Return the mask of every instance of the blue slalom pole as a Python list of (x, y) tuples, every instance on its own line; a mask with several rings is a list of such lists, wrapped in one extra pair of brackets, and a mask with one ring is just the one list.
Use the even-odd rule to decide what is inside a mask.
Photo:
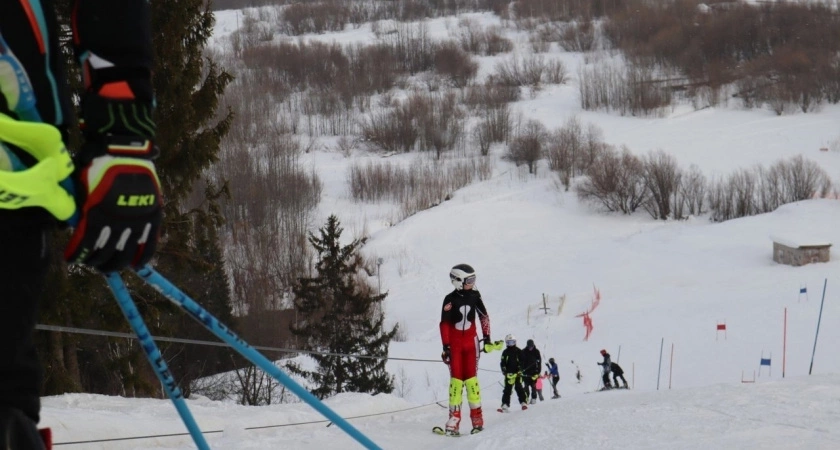
[(122, 311), (137, 337), (146, 355), (165, 391), (171, 400), (199, 450), (211, 450), (187, 406), (182, 394), (146, 326), (121, 277), (116, 273), (112, 272), (105, 276), (108, 283)]
[(813, 368), (815, 354), (820, 326), (821, 318), (823, 310), (825, 295), (827, 284), (827, 277), (824, 283), (824, 285), (818, 320), (815, 337), (814, 348), (813, 346), (812, 356), (809, 369), (809, 374), (810, 376)]
[(139, 276), (187, 313), (203, 325), (220, 339), (227, 343), (244, 357), (267, 373), (328, 419), (334, 423), (346, 433), (366, 448), (380, 450), (381, 448), (285, 373), (202, 307), (156, 271), (151, 266), (147, 265), (136, 271)]

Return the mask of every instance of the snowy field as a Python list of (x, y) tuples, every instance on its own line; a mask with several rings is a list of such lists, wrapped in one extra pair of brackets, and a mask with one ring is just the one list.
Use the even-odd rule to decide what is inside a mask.
[[(347, 169), (354, 160), (377, 158), (360, 150), (348, 159), (325, 142), (303, 158), (318, 173), (325, 187), (318, 220), (336, 213), (345, 229), (345, 237), (371, 236), (365, 252), (373, 258), (382, 258), (381, 279), (387, 319), (404, 327), (409, 340), (390, 345), (390, 356), (433, 361), (390, 361), (387, 368), (397, 376), (398, 395), (341, 394), (326, 402), (383, 449), (465, 448), (488, 449), (539, 448), (598, 449), (840, 449), (840, 362), (835, 347), (840, 337), (840, 260), (794, 268), (773, 263), (771, 235), (799, 242), (840, 242), (840, 201), (812, 200), (786, 205), (772, 213), (715, 224), (700, 216), (683, 221), (654, 221), (644, 212), (629, 216), (604, 213), (557, 188), (557, 179), (542, 166), (536, 177), (492, 154), (496, 164), (492, 178), (457, 191), (451, 200), (390, 226), (393, 211), (382, 205), (359, 205), (348, 200)], [(836, 183), (840, 181), (840, 152), (819, 150), (840, 141), (840, 107), (832, 104), (814, 113), (777, 116), (770, 110), (742, 110), (736, 105), (698, 110), (680, 106), (661, 118), (633, 118), (579, 110), (575, 77), (582, 55), (554, 52), (567, 66), (573, 79), (513, 105), (514, 109), (555, 129), (573, 116), (603, 128), (605, 141), (642, 155), (654, 149), (671, 153), (685, 170), (693, 163), (709, 178), (800, 155), (821, 165)], [(443, 298), (451, 289), (447, 270), (457, 263), (470, 263), (478, 272), (478, 286), (489, 310), (494, 340), (513, 332), (521, 343), (534, 338), (545, 360), (553, 356), (561, 367), (560, 398), (505, 415), (494, 412), (501, 398), (500, 352), (482, 355), (479, 374), (487, 429), (481, 434), (453, 439), (430, 434), (430, 427), (444, 423), (449, 371), (440, 361), (439, 310)], [(41, 425), (52, 427), (57, 449), (188, 449), (194, 446), (170, 401), (75, 394), (45, 398)], [(249, 407), (197, 398), (187, 401), (213, 449), (332, 449), (359, 448), (355, 442), (304, 403)], [(586, 394), (598, 387), (600, 348), (606, 348), (622, 366), (634, 390)], [(219, 12), (215, 45), (222, 45), (235, 27), (236, 11)], [(368, 27), (307, 38), (342, 41), (373, 39)], [(601, 292), (600, 306), (592, 312), (593, 333), (587, 342), (580, 314), (590, 308), (594, 287)], [(560, 314), (538, 312), (543, 294), (567, 299)], [(828, 282), (813, 371), (809, 374), (823, 287)], [(445, 37), (455, 19), (428, 21), (436, 36)], [(412, 154), (391, 156), (391, 160), (417, 158)], [(482, 59), (482, 71), (492, 67), (494, 61)], [(771, 358), (771, 366), (758, 366), (761, 358)], [(783, 349), (785, 311), (787, 316), (787, 340)], [(491, 15), (471, 15), (479, 20), (495, 20)], [(579, 384), (574, 376), (578, 367), (584, 377)], [(168, 434), (176, 436), (114, 440)], [(727, 333), (716, 331), (725, 322)]]

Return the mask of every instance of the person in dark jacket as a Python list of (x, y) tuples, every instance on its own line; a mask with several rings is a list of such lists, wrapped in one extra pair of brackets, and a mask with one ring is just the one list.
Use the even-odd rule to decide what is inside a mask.
[(560, 394), (558, 393), (557, 386), (560, 378), (559, 374), (559, 370), (554, 358), (550, 358), (548, 363), (546, 365), (548, 369), (548, 373), (551, 379), (551, 383), (553, 391), (553, 399), (560, 398)]
[[(0, 124), (0, 183), (3, 193), (0, 203), (0, 286), (4, 286), (0, 310), (0, 441), (5, 449), (44, 449), (44, 444), (38, 432), (42, 370), (32, 338), (51, 254), (51, 230), (75, 217), (73, 234), (65, 250), (65, 259), (102, 272), (115, 272), (127, 267), (141, 267), (151, 259), (156, 249), (162, 213), (161, 186), (152, 160), (156, 156), (152, 67), (153, 58), (150, 4), (149, 0), (77, 0), (70, 2), (47, 0), (0, 1)], [(63, 61), (66, 48), (72, 48), (80, 68), (83, 91), (71, 94)], [(67, 45), (60, 45), (66, 32), (60, 28), (55, 12), (57, 3), (74, 3)], [(83, 126), (83, 141), (72, 159), (66, 147), (70, 127)], [(79, 105), (81, 117), (77, 118), (73, 105)]]
[(603, 373), (602, 378), (604, 386), (604, 389), (610, 389), (613, 387), (610, 382), (611, 362), (611, 358), (609, 353), (603, 348), (600, 352), (603, 357), (603, 361), (597, 364), (602, 366)]
[(530, 399), (530, 404), (535, 404), (537, 399), (536, 380), (540, 375), (542, 364), (540, 351), (536, 348), (533, 339), (528, 339), (526, 347), (522, 350), (523, 356), (522, 360), (523, 366), (523, 378), (525, 383), (526, 391)]
[(623, 375), (624, 373), (623, 369), (616, 363), (612, 361), (611, 365), (611, 369), (613, 376), (613, 380), (615, 388), (619, 388), (618, 379), (620, 378), (622, 381), (625, 389), (630, 389), (627, 382)]
[(510, 405), (511, 391), (515, 390), (522, 409), (527, 409), (527, 397), (521, 382), (522, 362), (522, 350), (518, 348), (515, 336), (510, 334), (505, 337), (505, 343), (506, 347), (502, 354), (500, 362), (500, 367), (502, 372), (505, 377), (505, 384), (503, 390), (502, 403), (501, 407), (502, 411), (507, 411)]

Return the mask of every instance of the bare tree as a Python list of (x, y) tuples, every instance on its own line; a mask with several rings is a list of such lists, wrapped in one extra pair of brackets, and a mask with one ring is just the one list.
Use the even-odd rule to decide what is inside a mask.
[(611, 148), (606, 149), (595, 163), (586, 171), (587, 179), (576, 186), (575, 191), (580, 199), (599, 202), (609, 211), (619, 211), (625, 214), (631, 214), (647, 201), (649, 194), (644, 184), (643, 175), (644, 170), (643, 163), (624, 146), (621, 153)]
[[(646, 187), (650, 194), (649, 201), (642, 206), (654, 219), (666, 220), (672, 216), (672, 206), (680, 184), (682, 174), (674, 157), (660, 150), (648, 154), (643, 161), (643, 176)], [(682, 217), (672, 217), (678, 220)]]
[(543, 148), (546, 135), (546, 131), (545, 127), (541, 122), (534, 120), (529, 120), (522, 128), (516, 137), (514, 137), (510, 145), (508, 158), (516, 164), (527, 164), (530, 173), (536, 175), (536, 162), (543, 158)]

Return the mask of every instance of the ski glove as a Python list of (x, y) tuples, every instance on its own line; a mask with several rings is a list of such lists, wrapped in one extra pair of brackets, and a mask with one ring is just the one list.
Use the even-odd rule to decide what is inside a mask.
[(120, 270), (128, 266), (139, 267), (149, 262), (156, 248), (162, 216), (162, 198), (159, 180), (152, 160), (157, 156), (158, 151), (153, 141), (156, 129), (151, 117), (153, 104), (145, 83), (132, 84), (126, 81), (112, 81), (86, 93), (82, 106), (85, 141), (76, 159), (75, 186), (80, 219), (65, 251), (65, 257), (69, 262), (84, 264), (106, 273)]
[(450, 345), (446, 344), (447, 345), (443, 345), (443, 350), (441, 356), (442, 359), (445, 364), (449, 365), (451, 361), (451, 352)]

